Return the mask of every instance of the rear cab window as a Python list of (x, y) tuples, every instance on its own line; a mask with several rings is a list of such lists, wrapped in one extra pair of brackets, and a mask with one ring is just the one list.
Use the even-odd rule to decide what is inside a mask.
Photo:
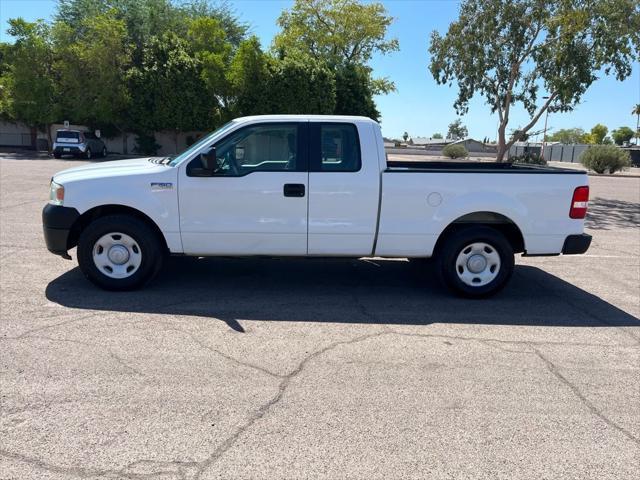
[(361, 160), (360, 143), (357, 128), (354, 124), (348, 123), (312, 123), (313, 152), (312, 154), (311, 171), (332, 172), (358, 172), (361, 168)]
[(56, 135), (56, 141), (60, 143), (79, 143), (80, 139), (80, 135), (79, 132), (65, 131), (58, 131)]

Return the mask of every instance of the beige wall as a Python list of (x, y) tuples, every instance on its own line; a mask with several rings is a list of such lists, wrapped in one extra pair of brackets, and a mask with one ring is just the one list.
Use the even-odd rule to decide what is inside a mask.
[[(160, 145), (157, 155), (172, 155), (180, 152), (187, 148), (187, 137), (191, 136), (196, 141), (208, 132), (181, 132), (177, 134), (177, 150), (176, 147), (176, 135), (172, 132), (155, 132), (156, 143)], [(136, 146), (137, 135), (133, 133), (128, 133), (125, 135), (121, 135), (111, 138), (101, 137), (107, 147), (108, 151), (112, 153), (126, 154), (133, 154)], [(53, 124), (51, 127), (51, 133), (52, 139), (55, 139), (55, 134), (58, 129), (64, 128), (64, 124)], [(70, 124), (69, 129), (88, 130), (88, 127), (81, 125)], [(46, 138), (46, 133), (39, 133), (39, 137)]]
[(0, 146), (23, 146), (28, 148), (31, 147), (31, 131), (29, 127), (21, 123), (8, 122), (0, 120)]

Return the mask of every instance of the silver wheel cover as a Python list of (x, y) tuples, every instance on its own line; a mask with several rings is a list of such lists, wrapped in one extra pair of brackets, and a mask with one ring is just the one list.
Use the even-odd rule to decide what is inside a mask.
[(468, 245), (461, 250), (456, 259), (455, 266), (456, 272), (461, 281), (467, 285), (474, 287), (480, 287), (488, 284), (498, 276), (501, 266), (500, 257), (497, 251), (492, 245), (482, 242), (475, 242)]
[(134, 239), (128, 235), (118, 232), (113, 232), (102, 236), (95, 242), (92, 253), (94, 264), (101, 273), (111, 278), (118, 279), (122, 279), (130, 277), (137, 271), (141, 264), (142, 260), (142, 250)]

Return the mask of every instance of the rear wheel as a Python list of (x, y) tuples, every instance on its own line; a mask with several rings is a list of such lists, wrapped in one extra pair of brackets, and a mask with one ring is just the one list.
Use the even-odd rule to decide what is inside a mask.
[(107, 146), (103, 147), (101, 156), (104, 158), (107, 157), (108, 152), (107, 151), (106, 147)]
[(476, 298), (488, 297), (500, 291), (506, 284), (512, 275), (514, 266), (514, 256), (512, 247), (505, 237), (499, 232), (489, 227), (467, 227), (452, 234), (444, 239), (444, 243), (437, 255), (437, 270), (444, 284), (456, 293), (467, 297)]
[(113, 215), (100, 218), (94, 221), (83, 230), (78, 243), (78, 263), (85, 276), (96, 285), (108, 290), (130, 290), (139, 288), (151, 280), (161, 268), (163, 258), (163, 254), (161, 242), (156, 233), (145, 223), (137, 218), (125, 215)]

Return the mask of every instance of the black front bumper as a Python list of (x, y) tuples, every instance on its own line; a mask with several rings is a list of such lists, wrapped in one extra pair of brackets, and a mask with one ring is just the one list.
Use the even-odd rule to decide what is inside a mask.
[(74, 208), (48, 204), (44, 208), (42, 214), (43, 227), (45, 242), (48, 250), (53, 253), (68, 258), (67, 251), (69, 247), (68, 242), (71, 229), (80, 215), (78, 211)]
[(592, 236), (584, 233), (579, 235), (569, 235), (565, 240), (562, 251), (563, 254), (581, 254), (585, 253), (588, 249), (590, 245), (592, 240)]

